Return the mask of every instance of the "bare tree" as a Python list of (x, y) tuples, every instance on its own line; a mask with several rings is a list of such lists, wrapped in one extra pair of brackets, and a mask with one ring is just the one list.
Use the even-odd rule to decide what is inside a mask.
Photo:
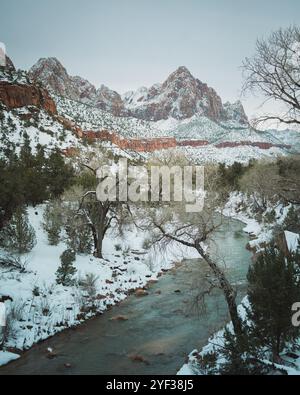
[(258, 40), (256, 44), (256, 54), (251, 58), (246, 58), (243, 63), (243, 67), (246, 77), (245, 83), (243, 89), (244, 92), (249, 91), (262, 93), (267, 101), (274, 100), (284, 105), (285, 110), (283, 114), (277, 115), (268, 114), (255, 120), (256, 124), (270, 120), (278, 121), (285, 124), (300, 124), (300, 28), (293, 26), (286, 29), (281, 29), (275, 32), (267, 39)]
[(280, 201), (283, 201), (287, 203), (300, 204), (300, 158), (296, 155), (286, 157), (279, 157), (275, 163), (270, 160), (262, 160), (253, 164), (240, 179), (239, 183), (241, 190), (249, 195), (251, 195), (254, 200), (257, 209), (262, 213), (266, 210), (269, 202), (276, 203)]
[(268, 206), (268, 202), (272, 201), (275, 203), (279, 200), (280, 196), (279, 191), (280, 176), (279, 176), (277, 167), (272, 161), (268, 160), (261, 160), (248, 169), (246, 173), (242, 176), (239, 182), (240, 187), (242, 191), (249, 195), (251, 195), (255, 203), (256, 209), (262, 213), (266, 210)]
[(238, 313), (236, 301), (237, 293), (227, 278), (224, 271), (212, 257), (203, 244), (209, 241), (213, 234), (223, 223), (223, 218), (222, 214), (216, 214), (216, 208), (219, 203), (218, 197), (214, 199), (210, 198), (209, 203), (201, 213), (186, 213), (184, 206), (178, 203), (151, 209), (147, 206), (143, 215), (139, 214), (139, 226), (145, 230), (153, 229), (147, 244), (163, 248), (172, 243), (178, 243), (186, 247), (195, 249), (199, 255), (208, 265), (213, 275), (209, 288), (200, 295), (201, 299), (215, 287), (221, 289), (225, 297), (236, 336), (242, 335), (242, 324)]
[[(64, 198), (66, 203), (64, 206), (65, 227), (67, 228), (69, 236), (77, 232), (80, 234), (85, 229), (90, 229), (93, 242), (93, 255), (98, 258), (103, 259), (103, 241), (109, 229), (113, 229), (118, 235), (122, 234), (122, 229), (128, 218), (128, 207), (127, 203), (118, 201), (101, 201), (97, 199), (96, 190), (94, 189), (86, 190), (81, 187), (72, 188), (65, 194)], [(96, 185), (96, 169), (91, 169), (91, 173), (95, 180), (95, 187)]]
[(118, 202), (109, 202), (111, 201), (103, 202), (97, 200), (96, 193), (95, 191), (91, 191), (84, 194), (81, 198), (80, 204), (78, 209), (76, 215), (84, 219), (85, 223), (91, 230), (93, 238), (94, 246), (94, 256), (98, 258), (103, 258), (103, 254), (102, 247), (104, 238), (108, 230), (112, 225), (114, 220), (116, 225), (121, 223), (120, 218), (121, 218), (120, 214), (121, 208), (118, 204)]
[(98, 200), (96, 190), (98, 183), (102, 181), (97, 178), (97, 170), (103, 166), (112, 164), (110, 160), (104, 156), (98, 157), (94, 155), (93, 160), (77, 163), (81, 170), (77, 173), (77, 183), (64, 193), (63, 199), (51, 208), (49, 217), (57, 219), (59, 223), (55, 224), (60, 233), (60, 228), (67, 230), (58, 238), (63, 238), (69, 245), (71, 249), (77, 252), (84, 252), (90, 249), (89, 239), (93, 241), (93, 255), (98, 258), (103, 259), (103, 241), (109, 229), (121, 235), (123, 226), (127, 223), (129, 210), (127, 202), (122, 202), (117, 199), (114, 201), (102, 201)]

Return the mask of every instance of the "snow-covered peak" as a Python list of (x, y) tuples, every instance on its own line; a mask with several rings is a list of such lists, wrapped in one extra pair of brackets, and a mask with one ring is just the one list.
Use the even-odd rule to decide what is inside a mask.
[(163, 87), (166, 87), (173, 83), (174, 81), (179, 82), (177, 81), (182, 81), (183, 84), (194, 83), (195, 81), (195, 79), (189, 70), (184, 66), (181, 66), (172, 73), (170, 75), (165, 82), (164, 81)]
[(53, 75), (51, 74), (56, 73), (58, 77), (67, 79), (69, 76), (66, 69), (64, 67), (57, 58), (53, 57), (48, 57), (50, 58), (40, 58), (37, 63), (33, 66), (32, 67), (29, 72), (33, 77), (35, 77), (43, 82), (49, 83), (49, 78)]
[(29, 74), (33, 80), (38, 81), (48, 89), (62, 96), (68, 97), (74, 100), (78, 100), (80, 97), (80, 92), (77, 85), (76, 81), (74, 81), (72, 77), (70, 77), (67, 71), (57, 58), (53, 57), (49, 58), (42, 58), (29, 70)]
[(32, 79), (40, 82), (48, 89), (58, 95), (93, 106), (112, 113), (118, 116), (126, 116), (130, 115), (139, 119), (150, 121), (166, 120), (172, 118), (179, 120), (189, 119), (195, 115), (203, 115), (216, 122), (225, 121), (230, 121), (244, 125), (249, 123), (241, 102), (231, 104), (227, 103), (223, 106), (222, 101), (214, 89), (193, 76), (186, 66), (181, 66), (168, 76), (163, 83), (155, 84), (149, 88), (142, 87), (135, 91), (130, 91), (121, 96), (116, 92), (103, 85), (98, 89), (88, 81), (78, 76), (74, 77), (70, 76), (65, 68), (57, 58), (41, 58), (31, 69), (29, 73)]
[(94, 85), (85, 79), (78, 76), (70, 76), (65, 68), (57, 58), (42, 58), (30, 69), (29, 73), (32, 79), (40, 82), (48, 89), (55, 94), (99, 108), (106, 111), (111, 112), (115, 115), (124, 115), (125, 113), (123, 102), (119, 94), (111, 90), (103, 85), (97, 90)]
[(203, 114), (215, 120), (222, 119), (224, 112), (221, 99), (214, 90), (194, 77), (186, 67), (181, 66), (168, 76), (168, 78), (161, 84), (156, 84), (148, 89), (143, 87), (135, 92), (129, 92), (123, 96), (125, 107), (131, 111), (132, 115), (138, 118), (151, 121), (157, 121), (170, 118), (181, 119), (191, 118), (194, 114)]

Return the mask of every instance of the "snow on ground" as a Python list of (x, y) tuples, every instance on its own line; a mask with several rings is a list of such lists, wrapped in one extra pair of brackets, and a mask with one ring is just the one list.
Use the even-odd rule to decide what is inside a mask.
[[(291, 205), (284, 206), (280, 204), (273, 206), (270, 204), (265, 213), (270, 213), (273, 209), (275, 212), (275, 221), (270, 223), (266, 221), (259, 222), (253, 218), (254, 214), (252, 209), (253, 201), (251, 197), (247, 197), (243, 193), (235, 192), (231, 194), (223, 212), (223, 215), (230, 217), (245, 223), (244, 232), (248, 233), (253, 239), (249, 243), (249, 247), (257, 251), (261, 250), (264, 244), (270, 242), (273, 238), (273, 230), (276, 225), (282, 225), (287, 215)], [(217, 350), (224, 345), (224, 328), (216, 333), (208, 340), (208, 344), (200, 351), (194, 350), (189, 356), (188, 362), (178, 371), (177, 375), (199, 375), (206, 374), (199, 370), (198, 357), (206, 355)], [(288, 363), (285, 365), (274, 364), (267, 360), (263, 362), (277, 369), (284, 371), (289, 375), (300, 375), (300, 353), (296, 359), (291, 359), (285, 353), (281, 358)], [(284, 231), (289, 250), (294, 251), (298, 245), (300, 236), (292, 232)], [(242, 320), (245, 320), (246, 315), (244, 306), (248, 305), (247, 295), (238, 307), (239, 314)], [(217, 367), (224, 361), (220, 358), (217, 362)], [(226, 327), (232, 330), (232, 323), (229, 323)]]
[(289, 231), (285, 231), (284, 234), (285, 234), (285, 238), (287, 243), (288, 250), (291, 252), (296, 252), (297, 249), (299, 244), (299, 240), (300, 236), (297, 234)]
[(0, 366), (4, 365), (10, 362), (19, 358), (20, 356), (17, 354), (12, 353), (3, 351), (0, 351)]
[[(202, 357), (209, 354), (220, 351), (225, 345), (224, 332), (225, 334), (225, 328), (217, 332), (208, 340), (208, 344), (200, 351), (196, 350), (192, 351), (187, 361), (177, 373), (177, 375), (205, 375), (205, 372), (201, 371), (198, 362), (199, 357)], [(293, 350), (293, 359), (289, 353), (289, 347), (281, 354), (282, 361), (286, 362), (286, 364), (276, 364), (266, 359), (263, 360), (264, 364), (268, 365), (275, 370), (286, 372), (287, 375), (300, 375), (300, 353)], [(249, 307), (247, 295), (238, 307), (239, 315), (243, 321), (246, 319), (246, 312), (245, 308)], [(225, 361), (223, 357), (219, 355), (216, 362), (216, 368), (218, 369)], [(229, 331), (233, 332), (233, 327), (231, 321), (226, 327)]]
[[(109, 113), (88, 105), (53, 95), (59, 113), (65, 117), (73, 121), (84, 130), (110, 130), (115, 132), (126, 138), (146, 138), (175, 137), (178, 141), (183, 140), (207, 140), (210, 144), (202, 147), (181, 147), (173, 148), (169, 151), (182, 153), (193, 162), (197, 164), (201, 164), (213, 162), (224, 163), (230, 165), (235, 162), (248, 163), (250, 159), (259, 159), (281, 155), (285, 155), (289, 152), (287, 150), (275, 147), (265, 150), (252, 146), (246, 146), (218, 148), (214, 145), (222, 142), (235, 141), (268, 142), (276, 144), (283, 143), (271, 134), (254, 130), (246, 126), (241, 127), (239, 124), (225, 123), (219, 124), (202, 115), (195, 115), (189, 119), (179, 120), (172, 118), (155, 122), (151, 121), (145, 121), (131, 117), (117, 117)], [(147, 158), (152, 157), (152, 153), (143, 153), (142, 157)], [(128, 151), (130, 155), (134, 155), (133, 151)], [(161, 150), (162, 154), (167, 150)]]
[(218, 148), (213, 145), (207, 145), (202, 147), (177, 147), (176, 150), (184, 154), (187, 158), (197, 164), (216, 163), (224, 163), (229, 166), (236, 162), (248, 164), (251, 159), (276, 158), (277, 156), (284, 155), (284, 151), (279, 148), (274, 147), (267, 150), (263, 150), (257, 147), (247, 146), (232, 147)]
[[(287, 154), (281, 148), (273, 147), (267, 150), (263, 150), (257, 147), (245, 146), (218, 148), (212, 144), (200, 147), (180, 146), (174, 148), (161, 150), (154, 153), (156, 157), (164, 156), (169, 153), (172, 154), (180, 154), (186, 157), (191, 162), (198, 165), (203, 165), (213, 163), (223, 163), (229, 166), (236, 162), (244, 164), (248, 164), (250, 160), (269, 159), (274, 160), (278, 157)], [(144, 152), (138, 154), (145, 159), (149, 159), (153, 156), (153, 152)], [(127, 151), (131, 156), (135, 151)]]
[[(195, 375), (203, 375), (204, 373), (199, 370), (198, 361), (198, 357), (206, 355), (211, 353), (215, 351), (219, 351), (220, 347), (224, 347), (224, 338), (225, 328), (219, 331), (213, 335), (209, 340), (208, 338), (208, 344), (204, 347), (203, 347), (201, 351), (195, 350), (190, 353), (188, 362), (178, 371), (177, 375), (186, 375), (190, 374)], [(238, 307), (238, 313), (242, 320), (245, 319), (246, 312), (245, 311), (245, 307), (249, 303), (246, 296)], [(226, 327), (231, 331), (233, 331), (233, 327), (231, 322)], [(221, 357), (217, 362), (217, 366), (224, 362)]]
[(89, 274), (96, 276), (96, 291), (92, 300), (88, 298), (87, 291), (80, 286), (68, 287), (56, 284), (56, 272), (60, 263), (60, 256), (67, 246), (62, 242), (57, 246), (50, 246), (41, 225), (43, 214), (44, 206), (40, 206), (34, 209), (29, 207), (29, 219), (36, 232), (37, 244), (30, 254), (22, 257), (23, 262), (27, 262), (25, 273), (0, 267), (0, 295), (9, 296), (14, 300), (5, 302), (8, 313), (7, 319), (9, 331), (8, 339), (5, 345), (6, 349), (21, 350), (30, 348), (34, 343), (47, 338), (69, 327), (78, 325), (95, 314), (104, 312), (107, 308), (123, 300), (135, 289), (142, 288), (151, 280), (156, 280), (162, 271), (169, 269), (180, 259), (196, 257), (188, 250), (174, 245), (164, 252), (152, 250), (147, 251), (143, 249), (143, 243), (147, 235), (139, 232), (134, 228), (128, 229), (122, 239), (113, 234), (108, 235), (104, 240), (103, 253), (105, 260), (97, 259), (90, 255), (77, 255), (75, 266), (77, 270), (76, 278), (79, 282)]
[(16, 152), (18, 152), (19, 148), (24, 142), (26, 137), (30, 137), (30, 145), (34, 153), (38, 144), (46, 146), (48, 149), (53, 148), (65, 149), (69, 147), (80, 147), (81, 150), (85, 150), (79, 139), (70, 131), (64, 128), (62, 124), (58, 122), (45, 111), (39, 109), (38, 111), (33, 105), (19, 109), (10, 110), (5, 107), (0, 111), (1, 115), (0, 122), (1, 135), (0, 140), (0, 146), (6, 147), (10, 144), (15, 144), (16, 148)]
[[(195, 371), (193, 370), (192, 370), (190, 362), (182, 366), (182, 368), (178, 371), (177, 375), (183, 376), (187, 376), (196, 375)], [(195, 352), (196, 354), (197, 352), (197, 350), (194, 350), (190, 355), (190, 357), (191, 359)]]
[(254, 219), (253, 205), (253, 201), (252, 197), (247, 197), (242, 193), (234, 192), (236, 193), (232, 193), (224, 209), (223, 214), (238, 220), (246, 224), (245, 228), (243, 230), (250, 235), (252, 239), (249, 243), (249, 248), (258, 250), (267, 243), (269, 243), (273, 238), (273, 233), (275, 225), (281, 225), (285, 219), (291, 206), (290, 204), (285, 206), (281, 204), (275, 205), (269, 205), (264, 214), (266, 215), (274, 210), (275, 212), (275, 222), (269, 222), (263, 217), (261, 222), (258, 222), (258, 220)]

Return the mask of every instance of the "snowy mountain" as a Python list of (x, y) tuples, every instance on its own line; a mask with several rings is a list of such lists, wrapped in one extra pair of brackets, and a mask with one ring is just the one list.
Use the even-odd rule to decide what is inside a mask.
[(56, 104), (45, 89), (33, 84), (30, 80), (26, 72), (20, 70), (16, 71), (11, 63), (6, 69), (0, 69), (0, 148), (13, 148), (17, 153), (20, 147), (29, 136), (32, 149), (34, 150), (38, 144), (46, 146), (48, 150), (57, 148), (63, 151), (72, 147), (80, 147), (82, 150), (82, 145), (77, 136), (60, 121), (60, 117), (57, 113)]
[[(51, 152), (52, 149), (58, 149), (67, 155), (75, 153), (83, 159), (91, 152), (99, 151), (103, 148), (121, 156), (132, 158), (138, 158), (141, 156), (134, 152), (130, 155), (118, 147), (99, 140), (89, 144), (83, 139), (82, 130), (77, 126), (76, 119), (67, 116), (64, 111), (58, 110), (56, 103), (47, 90), (43, 87), (31, 80), (27, 72), (10, 67), (0, 68), (0, 148), (4, 148), (11, 149), (18, 153), (20, 147), (24, 144), (25, 140), (29, 138), (31, 147), (34, 152), (38, 144), (47, 148), (46, 152)], [(63, 99), (77, 108), (80, 104), (84, 109), (91, 108), (93, 113), (99, 111), (101, 118), (105, 118), (107, 113), (108, 118), (116, 118), (111, 114), (69, 99)], [(56, 101), (60, 100), (56, 97)]]
[(122, 100), (120, 95), (116, 92), (111, 90), (107, 87), (103, 85), (97, 90), (96, 94), (95, 103), (95, 107), (111, 113), (117, 116), (122, 116), (128, 115), (128, 114), (125, 109), (124, 104)]
[(187, 119), (196, 114), (205, 116), (215, 121), (235, 121), (243, 125), (249, 124), (241, 102), (232, 104), (228, 103), (224, 104), (214, 89), (194, 77), (185, 66), (180, 67), (168, 77), (164, 83), (156, 84), (149, 88), (142, 87), (135, 92), (131, 91), (122, 96), (103, 85), (98, 89), (86, 80), (78, 76), (74, 77), (70, 76), (62, 64), (55, 58), (42, 58), (30, 69), (29, 74), (32, 79), (40, 82), (48, 89), (58, 95), (87, 104), (111, 113), (117, 116), (130, 116), (149, 121), (157, 121), (170, 118), (181, 119)]
[(13, 63), (10, 58), (6, 55), (5, 56), (5, 69), (9, 71), (15, 71), (15, 67)]
[(29, 72), (29, 76), (34, 80), (38, 81), (44, 85), (44, 87), (55, 92), (60, 95), (69, 97), (74, 100), (79, 99), (82, 92), (80, 88), (84, 85), (85, 91), (87, 87), (88, 89), (89, 92), (90, 87), (87, 86), (87, 81), (82, 81), (77, 78), (73, 78), (69, 76), (66, 70), (59, 61), (55, 58), (48, 58), (46, 59), (42, 58), (31, 68)]
[(284, 145), (282, 141), (269, 133), (257, 131), (246, 125), (242, 126), (233, 122), (223, 122), (218, 123), (204, 116), (196, 115), (188, 119), (180, 120), (172, 118), (155, 122), (142, 120), (132, 117), (116, 117), (109, 113), (95, 108), (91, 106), (62, 97), (54, 96), (58, 113), (67, 119), (74, 120), (82, 132), (95, 141), (99, 141), (107, 147), (115, 152), (120, 150), (127, 155), (139, 154), (141, 158), (147, 158), (153, 154), (158, 155), (160, 151), (170, 150), (180, 152), (195, 163), (220, 162), (231, 164), (235, 161), (246, 163), (251, 159), (257, 159), (265, 157), (275, 157), (279, 155), (285, 155), (289, 153), (289, 147)]
[(56, 94), (78, 101), (92, 105), (103, 110), (109, 111), (115, 115), (125, 115), (124, 105), (120, 95), (106, 87), (102, 86), (98, 90), (88, 81), (78, 76), (73, 77), (69, 75), (67, 71), (61, 63), (55, 58), (41, 58), (29, 71), (29, 76), (35, 81), (39, 82), (50, 91)]
[[(122, 97), (103, 85), (98, 90), (87, 81), (79, 77), (70, 77), (64, 67), (54, 58), (40, 60), (28, 73), (10, 67), (0, 71), (0, 89), (2, 144), (7, 144), (11, 141), (22, 145), (23, 134), (31, 136), (33, 142), (58, 147), (63, 150), (75, 149), (83, 154), (88, 150), (106, 149), (117, 155), (133, 158), (146, 159), (167, 150), (180, 152), (196, 163), (218, 162), (233, 163), (234, 161), (247, 162), (252, 158), (269, 157), (288, 154), (294, 141), (294, 136), (281, 138), (274, 132), (265, 132), (252, 129), (249, 124), (241, 102), (223, 104), (214, 90), (193, 77), (186, 68), (181, 67), (168, 78), (165, 83), (155, 85), (150, 89), (142, 88), (136, 92), (130, 92)], [(89, 139), (88, 149), (84, 142)]]
[(226, 120), (237, 120), (242, 124), (247, 124), (248, 121), (241, 103), (237, 104), (233, 106), (229, 105), (223, 106), (222, 101), (213, 88), (209, 87), (198, 79), (194, 78), (187, 68), (182, 66), (172, 73), (162, 85), (158, 84), (154, 85), (149, 89), (143, 87), (135, 92), (128, 92), (122, 97), (125, 103), (125, 107), (130, 111), (132, 115), (138, 118), (151, 121), (157, 121), (170, 118), (181, 119), (191, 118), (195, 114), (203, 115), (215, 121)]

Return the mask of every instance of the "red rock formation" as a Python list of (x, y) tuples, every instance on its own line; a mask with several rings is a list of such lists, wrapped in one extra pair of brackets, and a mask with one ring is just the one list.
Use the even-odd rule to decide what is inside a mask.
[(125, 107), (130, 111), (132, 115), (143, 120), (156, 121), (172, 117), (178, 119), (184, 119), (189, 118), (198, 113), (201, 113), (214, 120), (226, 119), (221, 99), (217, 94), (214, 89), (210, 88), (208, 85), (193, 77), (187, 68), (182, 66), (170, 75), (162, 85), (155, 85), (148, 90), (144, 87), (136, 92), (128, 92), (124, 97)]
[(117, 146), (122, 149), (126, 149), (133, 150), (139, 152), (153, 152), (159, 150), (171, 148), (175, 148), (177, 145), (176, 138), (167, 138), (135, 139), (127, 139), (120, 137), (117, 133), (104, 130), (98, 132), (92, 131), (87, 131), (83, 132), (84, 136), (90, 139), (95, 139), (103, 141), (109, 141)]
[(135, 92), (127, 92), (122, 98), (119, 93), (112, 90), (103, 85), (98, 89), (88, 81), (78, 76), (74, 77), (70, 76), (64, 66), (55, 58), (42, 58), (29, 70), (29, 75), (34, 81), (38, 81), (47, 89), (65, 97), (94, 106), (117, 116), (132, 116), (144, 120), (155, 121), (172, 117), (178, 119), (184, 119), (189, 118), (196, 114), (202, 114), (215, 121), (226, 120), (234, 120), (242, 124), (247, 124), (248, 120), (242, 105), (239, 101), (233, 104), (228, 103), (223, 106), (221, 99), (214, 89), (193, 76), (185, 66), (180, 67), (174, 72), (161, 84), (156, 84), (148, 89), (144, 87), (139, 89)]
[(185, 146), (196, 147), (200, 147), (204, 146), (209, 145), (209, 142), (206, 140), (185, 140), (177, 142), (178, 147), (179, 146)]
[(238, 142), (223, 142), (216, 145), (214, 145), (218, 148), (227, 148), (243, 146), (248, 146), (257, 147), (264, 150), (267, 150), (273, 147), (289, 149), (291, 149), (291, 145), (279, 144), (274, 144), (266, 142), (257, 142), (245, 141), (242, 141)]
[(10, 109), (14, 108), (18, 108), (30, 105), (40, 107), (53, 114), (57, 113), (56, 105), (49, 95), (47, 91), (44, 89), (39, 88), (33, 85), (28, 85), (12, 84), (4, 81), (0, 81), (0, 101), (4, 103)]
[[(210, 144), (205, 140), (188, 140), (178, 141), (174, 138), (168, 137), (156, 138), (128, 139), (124, 138), (116, 133), (107, 130), (97, 131), (83, 131), (77, 127), (73, 129), (79, 137), (85, 137), (92, 140), (108, 141), (122, 149), (126, 149), (141, 152), (152, 152), (165, 149), (180, 147), (204, 147)], [(216, 148), (232, 148), (242, 146), (251, 146), (266, 150), (275, 147), (288, 149), (292, 146), (281, 144), (274, 144), (266, 142), (261, 142), (241, 141), (239, 142), (225, 142), (215, 145)]]
[(59, 115), (56, 116), (57, 121), (61, 123), (65, 128), (74, 132), (79, 138), (83, 138), (84, 136), (84, 134), (81, 128), (76, 125), (75, 122), (74, 122)]
[(70, 76), (62, 64), (55, 58), (42, 58), (29, 70), (29, 75), (33, 80), (41, 83), (46, 89), (54, 91), (57, 94), (78, 101), (92, 105), (102, 110), (110, 112), (116, 116), (124, 116), (128, 115), (121, 97), (118, 93), (108, 88), (103, 85), (98, 89), (88, 81), (78, 76)]

